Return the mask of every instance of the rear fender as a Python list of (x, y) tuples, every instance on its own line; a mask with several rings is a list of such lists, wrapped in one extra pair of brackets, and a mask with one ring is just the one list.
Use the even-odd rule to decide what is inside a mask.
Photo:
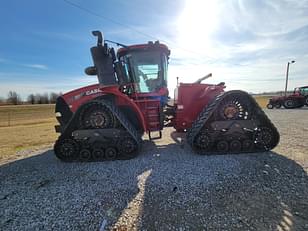
[[(101, 86), (98, 84), (94, 85), (88, 86), (78, 89), (72, 91), (65, 94), (60, 97), (66, 107), (69, 114), (66, 119), (65, 123), (61, 123), (60, 122), (61, 126), (65, 126), (72, 117), (72, 115), (76, 113), (83, 105), (92, 100), (99, 99), (107, 99), (107, 101), (113, 101), (118, 107), (124, 106), (128, 107), (135, 113), (136, 119), (140, 125), (139, 127), (144, 131), (146, 131), (146, 125), (144, 117), (140, 109), (133, 100), (126, 95), (119, 91), (119, 86)], [(63, 114), (61, 109), (59, 106), (59, 111), (55, 111)]]

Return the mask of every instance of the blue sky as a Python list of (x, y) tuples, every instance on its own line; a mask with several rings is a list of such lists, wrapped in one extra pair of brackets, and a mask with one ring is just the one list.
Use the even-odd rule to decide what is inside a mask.
[(9, 90), (15, 90), (25, 98), (29, 93), (62, 92), (96, 82), (96, 78), (87, 76), (83, 72), (85, 67), (92, 65), (89, 49), (96, 42), (90, 32), (97, 29), (103, 31), (106, 38), (126, 44), (143, 43), (156, 38), (167, 43), (171, 51), (169, 71), (169, 88), (174, 90), (177, 75), (181, 82), (192, 82), (211, 71), (214, 77), (207, 81), (211, 83), (226, 82), (228, 89), (241, 89), (251, 92), (260, 92), (274, 90), (283, 90), (287, 61), (296, 60), (290, 67), (290, 77), (289, 88), (308, 84), (308, 1), (273, 0), (175, 0), (171, 1), (163, 0), (148, 1), (136, 0), (127, 1), (121, 0), (106, 1), (100, 0), (67, 0), (102, 17), (99, 17), (72, 6), (64, 0), (25, 0), (2, 1), (0, 9), (0, 97), (5, 97)]

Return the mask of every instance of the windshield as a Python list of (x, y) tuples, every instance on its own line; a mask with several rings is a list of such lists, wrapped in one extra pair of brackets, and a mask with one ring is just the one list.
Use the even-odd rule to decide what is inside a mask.
[(126, 59), (125, 65), (127, 72), (131, 77), (131, 81), (135, 83), (136, 88), (136, 92), (147, 93), (156, 91), (162, 87), (167, 85), (166, 84), (167, 59), (165, 55), (159, 51), (143, 52), (137, 51), (139, 52), (133, 52), (126, 55), (124, 59)]
[(308, 95), (308, 87), (306, 88), (300, 88), (299, 90), (302, 96), (303, 94), (304, 96)]

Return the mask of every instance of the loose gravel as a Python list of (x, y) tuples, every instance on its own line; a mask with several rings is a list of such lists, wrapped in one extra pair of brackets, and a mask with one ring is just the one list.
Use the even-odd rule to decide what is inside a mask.
[(172, 129), (164, 130), (163, 139), (153, 142), (145, 140), (142, 151), (138, 157), (132, 160), (122, 161), (87, 163), (63, 163), (56, 158), (51, 150), (36, 151), (29, 157), (0, 165), (0, 230), (308, 230), (308, 178), (307, 173), (308, 157), (308, 113), (308, 109), (288, 110), (265, 110), (280, 132), (281, 138), (280, 145), (271, 152), (253, 154), (200, 156), (195, 154), (179, 138), (176, 143), (171, 137), (176, 135)]

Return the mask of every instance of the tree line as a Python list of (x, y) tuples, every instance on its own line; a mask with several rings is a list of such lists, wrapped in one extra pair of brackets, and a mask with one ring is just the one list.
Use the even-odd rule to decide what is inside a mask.
[(27, 100), (22, 100), (21, 96), (16, 92), (14, 91), (9, 91), (7, 98), (0, 98), (0, 105), (7, 104), (16, 105), (28, 103), (26, 104), (54, 104), (56, 101), (57, 97), (61, 95), (61, 93), (55, 93), (55, 92), (39, 94), (40, 93), (34, 94), (29, 94), (26, 99)]

